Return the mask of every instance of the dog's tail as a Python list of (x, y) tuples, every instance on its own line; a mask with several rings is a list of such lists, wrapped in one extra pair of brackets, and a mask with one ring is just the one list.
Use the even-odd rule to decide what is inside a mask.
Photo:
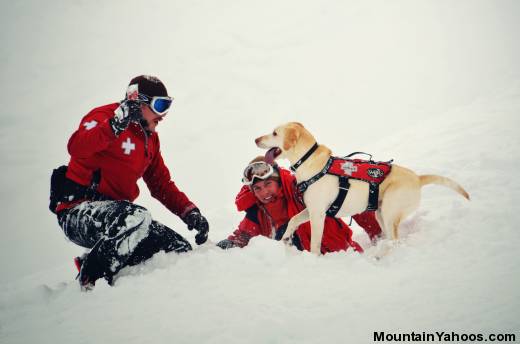
[(446, 177), (439, 176), (435, 175), (419, 175), (421, 187), (425, 185), (432, 184), (440, 185), (445, 186), (453, 190), (461, 195), (466, 199), (471, 200), (469, 195), (464, 188), (454, 181)]

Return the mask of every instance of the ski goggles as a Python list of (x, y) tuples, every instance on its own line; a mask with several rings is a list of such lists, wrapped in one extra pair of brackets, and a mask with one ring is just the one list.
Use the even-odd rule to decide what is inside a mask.
[(271, 165), (261, 161), (259, 162), (254, 162), (248, 165), (243, 172), (243, 176), (242, 180), (243, 184), (249, 186), (253, 184), (255, 178), (262, 179), (260, 180), (265, 180), (273, 175), (275, 169)]
[(173, 97), (162, 96), (158, 96), (150, 97), (139, 92), (138, 96), (138, 100), (148, 105), (152, 111), (156, 114), (160, 116), (165, 116), (168, 111), (173, 101)]

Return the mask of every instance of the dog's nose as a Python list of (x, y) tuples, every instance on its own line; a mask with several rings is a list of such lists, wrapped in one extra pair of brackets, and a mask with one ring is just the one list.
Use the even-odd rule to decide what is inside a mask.
[(259, 137), (255, 139), (255, 143), (258, 144), (260, 142), (261, 138), (262, 137)]

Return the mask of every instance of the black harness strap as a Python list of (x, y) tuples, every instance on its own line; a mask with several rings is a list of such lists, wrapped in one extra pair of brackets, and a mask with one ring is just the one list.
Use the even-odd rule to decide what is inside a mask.
[(327, 163), (321, 171), (312, 177), (308, 180), (302, 182), (297, 185), (298, 190), (302, 195), (306, 191), (308, 187), (325, 175), (328, 171), (333, 162), (333, 158), (331, 156), (328, 161)]
[(294, 172), (296, 172), (296, 169), (303, 164), (318, 147), (317, 141), (305, 154), (304, 156), (293, 165), (289, 168)]
[(345, 156), (344, 158), (349, 158), (355, 155), (362, 154), (360, 155), (365, 155), (369, 156), (369, 161), (372, 161), (372, 155), (368, 153), (362, 152), (354, 152), (352, 153), (351, 153)]
[(337, 214), (343, 203), (346, 197), (349, 190), (350, 184), (348, 180), (348, 177), (343, 176), (339, 176), (339, 191), (338, 195), (327, 211), (326, 214), (328, 216), (333, 217)]
[(369, 184), (369, 191), (367, 211), (374, 211), (378, 209), (378, 203), (379, 185), (375, 183), (371, 182)]

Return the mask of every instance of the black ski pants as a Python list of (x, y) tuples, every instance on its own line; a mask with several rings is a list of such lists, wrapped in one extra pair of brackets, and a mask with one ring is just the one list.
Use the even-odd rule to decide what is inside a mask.
[(168, 252), (173, 251), (178, 253), (190, 251), (192, 248), (189, 242), (175, 231), (152, 219), (150, 214), (145, 208), (127, 201), (85, 201), (75, 207), (58, 212), (58, 221), (67, 238), (79, 246), (92, 249), (84, 261), (88, 262), (90, 267), (95, 269), (97, 275), (110, 278), (127, 265), (136, 265), (152, 257), (156, 252), (163, 251)]

